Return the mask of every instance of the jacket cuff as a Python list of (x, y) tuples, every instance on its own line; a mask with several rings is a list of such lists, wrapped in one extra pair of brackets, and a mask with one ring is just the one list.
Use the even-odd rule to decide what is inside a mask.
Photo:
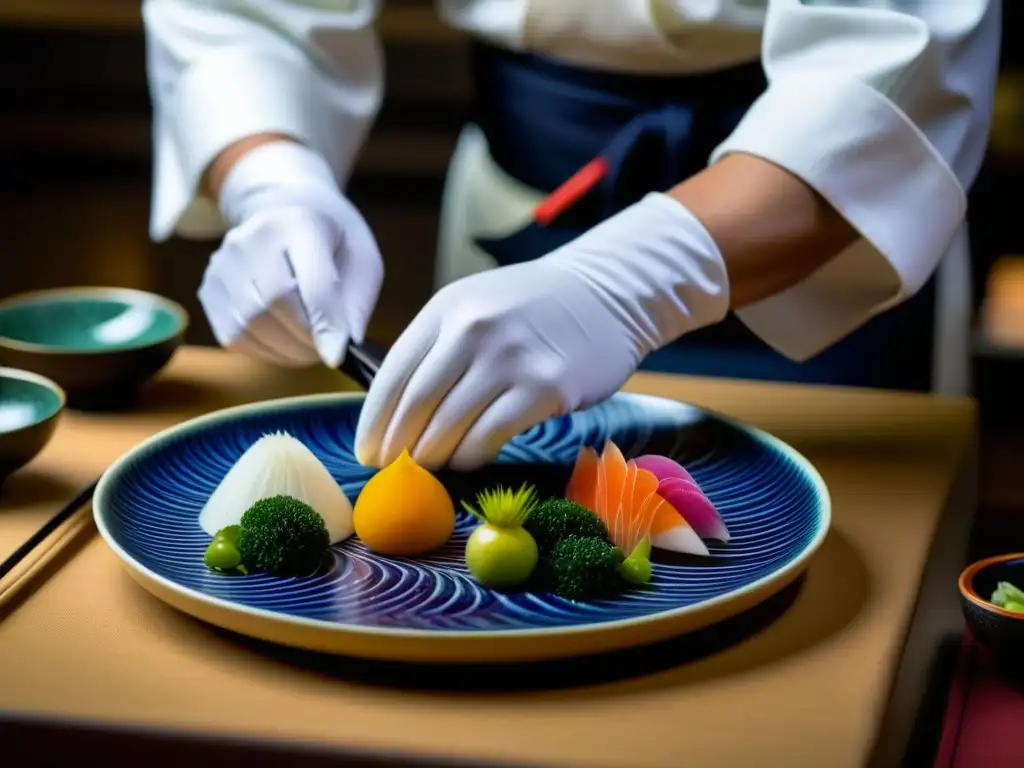
[(831, 75), (800, 74), (776, 81), (749, 111), (732, 135), (712, 153), (712, 163), (733, 152), (758, 156), (791, 172), (821, 194), (863, 237), (797, 286), (735, 312), (739, 318), (770, 346), (793, 360), (805, 360), (829, 347), (879, 313), (915, 294), (928, 280), (950, 244), (966, 210), (966, 195), (952, 170), (913, 122), (887, 98), (856, 79), (837, 82)]
[(174, 100), (162, 121), (157, 115), (157, 178), (163, 180), (155, 196), (150, 235), (162, 241), (174, 233), (196, 237), (216, 237), (228, 227), (215, 202), (200, 196), (201, 178), (212, 161), (230, 145), (253, 134), (280, 133), (315, 149), (328, 161), (340, 186), (346, 181), (378, 101), (371, 91), (355, 111), (350, 100), (345, 109), (324, 108), (333, 101), (321, 74), (309, 63), (297, 58), (250, 51), (226, 50), (206, 57), (181, 75)]

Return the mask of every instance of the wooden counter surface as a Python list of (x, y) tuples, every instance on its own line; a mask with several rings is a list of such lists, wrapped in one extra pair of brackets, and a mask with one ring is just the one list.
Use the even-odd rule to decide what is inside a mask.
[[(700, 404), (770, 431), (805, 454), (823, 475), (832, 495), (834, 528), (779, 616), (726, 648), (679, 662), (683, 652), (671, 643), (643, 653), (596, 660), (576, 673), (575, 685), (545, 690), (485, 691), (464, 681), (459, 691), (441, 691), (414, 668), (387, 668), (270, 649), (220, 632), (167, 608), (136, 585), (96, 534), (87, 508), (0, 585), (0, 760), (12, 764), (77, 764), (91, 750), (117, 749), (119, 757), (151, 761), (157, 754), (177, 764), (218, 754), (258, 765), (276, 750), (304, 751), (303, 768), (313, 768), (346, 753), (344, 765), (398, 764), (396, 754), (416, 756), (433, 765), (460, 758), (472, 763), (643, 767), (813, 766), (893, 765), (922, 738), (917, 715), (941, 646), (959, 631), (955, 583), (972, 511), (975, 414), (972, 402), (913, 395), (638, 375), (627, 388)], [(339, 373), (280, 371), (216, 350), (185, 348), (129, 414), (67, 414), (52, 443), (37, 460), (11, 479), (0, 500), (0, 558), (14, 550), (60, 506), (139, 440), (194, 415), (224, 406), (293, 394), (353, 388)], [(135, 740), (142, 728), (153, 738)]]

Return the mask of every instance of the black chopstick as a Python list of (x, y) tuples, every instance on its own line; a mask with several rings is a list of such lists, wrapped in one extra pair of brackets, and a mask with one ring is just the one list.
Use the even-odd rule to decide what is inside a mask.
[(4, 578), (10, 572), (59, 527), (90, 501), (98, 483), (98, 479), (78, 494), (55, 514), (31, 537), (0, 565), (0, 579)]
[(367, 339), (362, 344), (349, 343), (345, 357), (338, 369), (351, 378), (364, 389), (368, 389), (378, 371), (387, 352), (387, 348), (381, 344)]

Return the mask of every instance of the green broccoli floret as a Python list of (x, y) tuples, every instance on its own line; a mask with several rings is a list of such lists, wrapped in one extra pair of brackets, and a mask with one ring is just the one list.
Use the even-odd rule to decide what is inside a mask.
[(536, 507), (525, 525), (528, 532), (533, 536), (541, 550), (551, 549), (561, 540), (571, 535), (586, 538), (595, 538), (608, 541), (607, 531), (601, 520), (589, 510), (580, 505), (565, 499), (553, 498), (541, 503)]
[(569, 600), (581, 601), (613, 595), (622, 590), (625, 585), (617, 569), (624, 559), (622, 552), (603, 538), (570, 535), (557, 542), (552, 549), (542, 555), (537, 571), (540, 587)]
[(242, 515), (238, 549), (242, 562), (248, 570), (261, 570), (275, 576), (304, 576), (316, 570), (330, 545), (330, 537), (322, 517), (308, 505), (292, 497), (282, 495), (259, 500)]

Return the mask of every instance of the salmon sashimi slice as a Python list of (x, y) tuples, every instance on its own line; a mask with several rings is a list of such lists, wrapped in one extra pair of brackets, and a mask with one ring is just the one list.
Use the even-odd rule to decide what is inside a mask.
[(574, 468), (565, 495), (566, 499), (574, 502), (593, 512), (595, 511), (598, 482), (598, 473), (600, 461), (598, 453), (592, 448), (584, 445), (578, 453)]
[(661, 549), (688, 554), (709, 555), (707, 546), (675, 508), (658, 493), (660, 482), (654, 473), (642, 468), (633, 460), (627, 461), (619, 448), (609, 440), (599, 456), (592, 447), (583, 447), (580, 451), (565, 493), (566, 499), (587, 508), (602, 521), (613, 544), (627, 555), (645, 538), (649, 538), (652, 545)]
[(566, 491), (566, 498), (590, 510), (602, 521), (612, 542), (627, 555), (644, 539), (649, 538), (656, 547), (660, 540), (663, 549), (694, 554), (708, 554), (707, 548), (693, 530), (671, 505), (658, 494), (659, 481), (655, 474), (640, 467), (632, 460), (627, 461), (618, 447), (610, 441), (605, 444), (600, 456), (589, 446), (581, 449)]

